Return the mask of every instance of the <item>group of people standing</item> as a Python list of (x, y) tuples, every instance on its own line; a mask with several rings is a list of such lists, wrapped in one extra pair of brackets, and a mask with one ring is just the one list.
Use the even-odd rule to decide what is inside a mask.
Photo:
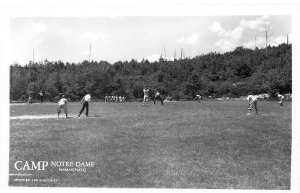
[[(67, 119), (68, 117), (68, 100), (67, 100), (65, 95), (61, 94), (59, 94), (59, 99), (58, 103), (57, 116), (59, 117), (61, 113), (62, 109), (63, 110), (66, 116)], [(261, 95), (250, 95), (245, 99), (247, 100), (249, 104), (248, 109), (248, 115), (250, 115), (253, 108), (255, 111), (255, 115), (259, 115), (258, 114), (257, 102), (260, 96)], [(85, 109), (86, 111), (85, 113), (87, 118), (89, 115), (89, 104), (91, 101), (91, 95), (92, 94), (88, 93), (81, 99), (82, 106), (77, 116), (79, 118)], [(105, 102), (125, 102), (126, 98), (125, 96), (117, 96), (119, 95), (107, 96), (106, 94), (105, 98)], [(146, 86), (143, 90), (144, 96), (143, 101), (143, 105), (148, 105), (149, 101), (149, 93), (150, 89)], [(157, 100), (161, 101), (161, 105), (164, 105), (162, 97), (159, 91), (157, 89), (154, 95), (154, 104), (155, 106)], [(283, 107), (284, 96), (278, 93), (276, 93), (277, 97), (279, 100), (279, 105)], [(44, 90), (39, 91), (40, 103), (43, 103), (44, 99)], [(203, 97), (197, 94), (196, 98), (199, 102)], [(29, 96), (28, 103), (32, 103), (32, 98), (33, 97)]]
[(106, 94), (105, 98), (105, 102), (125, 102), (126, 98), (125, 96), (121, 96), (120, 94), (120, 96), (116, 95), (108, 96)]

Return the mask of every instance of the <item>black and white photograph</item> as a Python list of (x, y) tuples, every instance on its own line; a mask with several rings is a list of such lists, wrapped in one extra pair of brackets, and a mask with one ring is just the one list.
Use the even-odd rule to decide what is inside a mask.
[[(105, 14), (96, 14), (97, 7), (90, 12), (95, 14), (58, 14), (27, 14), (13, 14), (7, 20), (5, 52), (7, 91), (7, 140), (8, 146), (6, 184), (10, 190), (17, 187), (102, 188), (120, 188), (124, 191), (138, 188), (149, 189), (252, 190), (271, 190), (300, 191), (294, 181), (299, 179), (299, 175), (294, 176), (299, 156), (299, 137), (295, 137), (296, 128), (294, 111), (296, 107), (294, 94), (298, 88), (295, 81), (295, 47), (299, 51), (295, 29), (297, 29), (295, 11), (291, 4), (278, 13), (278, 6), (265, 13), (250, 6), (249, 11), (218, 14), (214, 11), (203, 14), (190, 14), (183, 12), (169, 14), (151, 13), (129, 12), (117, 13), (103, 8)], [(116, 10), (128, 8), (123, 4)], [(199, 6), (200, 11), (206, 9)]]

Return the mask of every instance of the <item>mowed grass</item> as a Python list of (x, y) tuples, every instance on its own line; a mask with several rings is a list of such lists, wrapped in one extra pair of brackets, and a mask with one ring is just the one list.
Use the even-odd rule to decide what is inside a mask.
[[(291, 103), (287, 103), (281, 108), (277, 102), (269, 102), (259, 101), (258, 106), (261, 115), (257, 116), (253, 115), (247, 117), (247, 101), (204, 101), (200, 103), (194, 102), (172, 102), (154, 106), (144, 106), (140, 103), (95, 103), (90, 106), (90, 116), (99, 115), (99, 117), (93, 118), (10, 120), (10, 173), (32, 173), (28, 177), (10, 176), (9, 184), (13, 186), (34, 186), (101, 187), (155, 188), (189, 188), (212, 189), (290, 189), (291, 143)], [(16, 171), (13, 166), (16, 160), (51, 161), (95, 162), (95, 167), (87, 168), (86, 172), (58, 171), (58, 167), (47, 167), (46, 171)], [(11, 105), (11, 116), (49, 114), (54, 114), (56, 110), (56, 104), (34, 104), (32, 105)], [(58, 182), (14, 182), (16, 178), (58, 179)], [(71, 103), (68, 110), (75, 115), (80, 109), (80, 103)]]

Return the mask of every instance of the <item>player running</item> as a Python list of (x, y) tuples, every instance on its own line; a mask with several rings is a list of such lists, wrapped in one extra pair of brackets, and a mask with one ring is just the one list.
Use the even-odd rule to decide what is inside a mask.
[(145, 105), (146, 101), (148, 106), (149, 98), (149, 88), (147, 87), (143, 89), (144, 94), (144, 98), (143, 103)]
[(283, 101), (285, 97), (282, 95), (278, 93), (277, 92), (277, 96), (279, 100), (279, 105), (282, 106), (283, 106)]
[(68, 102), (66, 98), (65, 99), (65, 95), (60, 95), (60, 100), (58, 102), (58, 110), (57, 108), (58, 118), (59, 118), (62, 108), (63, 109), (67, 119), (68, 117), (69, 119), (68, 115), (68, 111), (67, 106)]
[(248, 103), (249, 101), (249, 105), (248, 109), (249, 111), (247, 115), (250, 115), (251, 113), (252, 107), (254, 107), (256, 113), (254, 114), (257, 115), (258, 115), (257, 104), (257, 96), (255, 95), (250, 95), (247, 97)]
[(86, 110), (86, 117), (88, 117), (89, 109), (89, 102), (91, 102), (91, 96), (89, 93), (87, 94), (82, 98), (81, 103), (83, 104), (81, 109), (78, 115), (79, 118), (80, 116), (84, 110), (85, 108)]
[(202, 96), (200, 95), (196, 95), (196, 99), (200, 104), (200, 102), (202, 98)]
[(154, 104), (155, 105), (156, 100), (160, 100), (161, 101), (161, 105), (164, 105), (163, 102), (162, 98), (159, 92), (158, 91), (155, 93)]

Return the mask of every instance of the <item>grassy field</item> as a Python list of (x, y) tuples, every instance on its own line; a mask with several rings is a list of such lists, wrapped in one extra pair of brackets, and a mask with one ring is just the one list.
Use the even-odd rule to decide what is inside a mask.
[[(287, 103), (281, 108), (277, 102), (258, 102), (260, 116), (253, 115), (247, 116), (247, 101), (204, 101), (200, 103), (194, 102), (168, 102), (164, 106), (156, 105), (144, 106), (140, 103), (95, 103), (90, 106), (90, 118), (52, 119), (10, 119), (10, 173), (19, 175), (10, 175), (10, 186), (49, 186), (104, 187), (159, 188), (242, 189), (290, 189), (291, 149), (291, 103)], [(86, 167), (86, 172), (78, 171), (60, 171), (60, 167), (48, 166), (45, 171), (17, 171), (14, 167), (14, 163), (19, 160), (24, 161), (56, 161), (81, 162), (95, 162), (95, 167)], [(11, 117), (26, 115), (41, 115), (54, 114), (56, 110), (56, 104), (11, 105), (10, 113)], [(70, 115), (75, 116), (80, 109), (80, 103), (71, 103), (69, 107)], [(29, 176), (19, 176), (22, 174), (32, 174)], [(55, 181), (42, 181), (55, 178)], [(41, 181), (35, 183), (34, 178)], [(30, 180), (25, 183), (24, 179)]]

